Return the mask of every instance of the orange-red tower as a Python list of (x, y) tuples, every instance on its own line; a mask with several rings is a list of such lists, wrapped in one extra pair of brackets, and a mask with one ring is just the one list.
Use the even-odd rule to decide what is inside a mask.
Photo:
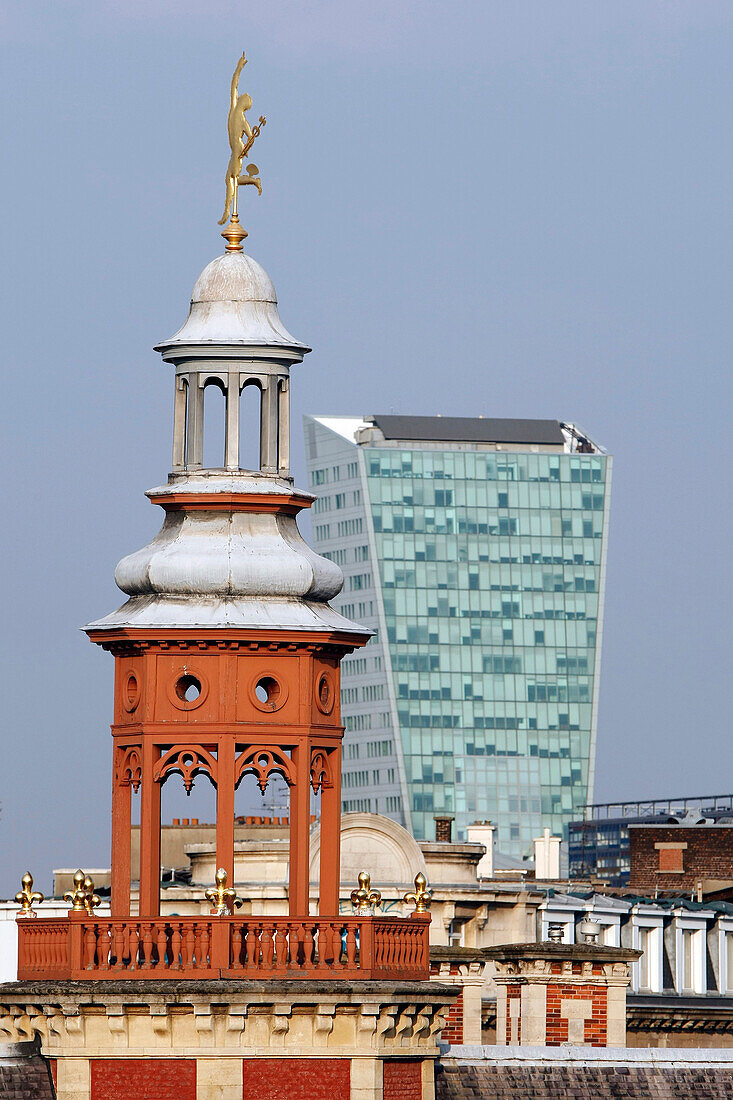
[[(345, 619), (327, 604), (343, 584), (339, 567), (311, 551), (300, 537), (295, 516), (314, 499), (294, 489), (289, 469), (289, 370), (310, 350), (287, 333), (279, 317), (274, 287), (264, 270), (252, 259), (232, 247), (206, 267), (194, 288), (189, 316), (179, 332), (156, 349), (175, 369), (173, 470), (167, 484), (146, 494), (166, 512), (162, 529), (149, 545), (119, 562), (116, 583), (130, 598), (118, 611), (86, 627), (90, 638), (113, 653), (116, 665), (113, 740), (112, 918), (131, 914), (131, 794), (141, 791), (139, 916), (159, 915), (161, 788), (173, 772), (181, 775), (188, 790), (197, 776), (207, 776), (217, 789), (216, 862), (234, 879), (234, 790), (245, 775), (254, 774), (263, 790), (272, 774), (283, 776), (290, 793), (290, 916), (308, 916), (310, 792), (320, 795), (321, 832), (319, 914), (329, 917), (338, 914), (341, 745), (339, 663), (343, 654), (366, 643), (370, 633)], [(220, 467), (203, 468), (204, 403), (214, 386), (225, 396), (225, 440)], [(240, 395), (253, 386), (260, 400), (259, 469), (240, 469)]]

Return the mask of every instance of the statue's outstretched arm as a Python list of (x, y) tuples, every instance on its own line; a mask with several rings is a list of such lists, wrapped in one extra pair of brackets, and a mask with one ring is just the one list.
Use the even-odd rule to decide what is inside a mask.
[(238, 82), (243, 68), (246, 63), (245, 53), (244, 52), (238, 62), (232, 78), (230, 95), (232, 109), (236, 104), (238, 96)]

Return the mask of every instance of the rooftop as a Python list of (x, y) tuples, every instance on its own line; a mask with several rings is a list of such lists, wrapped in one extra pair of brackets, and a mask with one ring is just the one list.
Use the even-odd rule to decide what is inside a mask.
[(595, 453), (602, 450), (574, 425), (551, 419), (528, 419), (479, 417), (423, 416), (374, 414), (366, 416), (318, 416), (313, 418), (324, 427), (352, 443), (372, 445), (403, 443), (462, 444), (516, 448), (531, 447), (576, 453)]

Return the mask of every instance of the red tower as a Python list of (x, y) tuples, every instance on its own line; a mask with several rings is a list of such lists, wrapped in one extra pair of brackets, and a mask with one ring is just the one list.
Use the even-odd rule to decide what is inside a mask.
[[(314, 499), (295, 490), (289, 474), (289, 370), (309, 349), (293, 339), (280, 322), (274, 288), (264, 270), (243, 252), (232, 249), (209, 264), (196, 283), (188, 319), (177, 334), (157, 349), (175, 368), (174, 457), (168, 484), (147, 494), (165, 510), (165, 525), (149, 546), (121, 561), (115, 579), (130, 598), (119, 611), (85, 628), (93, 641), (112, 651), (116, 663), (113, 743), (112, 917), (130, 916), (131, 791), (141, 791), (139, 916), (159, 915), (161, 787), (174, 772), (181, 775), (188, 791), (196, 776), (206, 776), (217, 789), (216, 859), (234, 880), (234, 791), (244, 776), (253, 773), (263, 791), (273, 773), (285, 779), (290, 795), (289, 909), (291, 916), (308, 916), (310, 792), (320, 795), (321, 833), (319, 915), (338, 914), (341, 744), (339, 664), (343, 654), (368, 642), (369, 632), (349, 622), (327, 605), (343, 583), (339, 568), (310, 550), (299, 535), (295, 515)], [(255, 472), (239, 469), (240, 394), (252, 386), (260, 400), (260, 465)], [(204, 402), (215, 386), (225, 397), (226, 436), (220, 468), (203, 468)]]

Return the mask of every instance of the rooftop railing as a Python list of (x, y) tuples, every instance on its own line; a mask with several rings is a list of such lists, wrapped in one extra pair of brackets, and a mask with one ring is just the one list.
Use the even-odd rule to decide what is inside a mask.
[(67, 918), (18, 918), (19, 947), (18, 980), (70, 979), (87, 980), (213, 978), (362, 979), (427, 980), (429, 976), (429, 914), (417, 913), (405, 919), (374, 916), (344, 916), (330, 920), (230, 916), (103, 919), (72, 911)]

